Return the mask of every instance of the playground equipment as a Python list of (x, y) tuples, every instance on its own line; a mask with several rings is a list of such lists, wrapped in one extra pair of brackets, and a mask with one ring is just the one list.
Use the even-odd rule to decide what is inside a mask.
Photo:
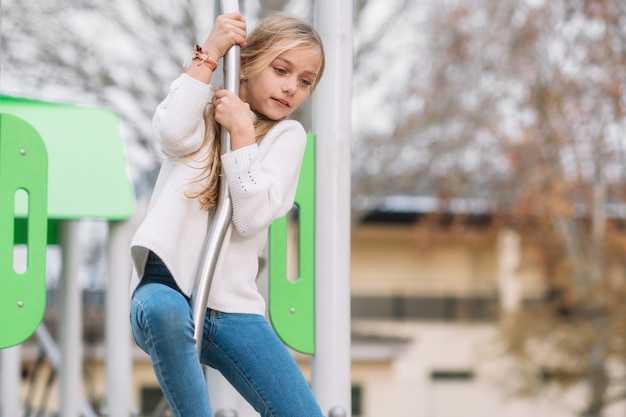
[[(30, 206), (27, 221), (23, 194), (13, 206), (11, 193), (0, 195), (0, 213), (3, 217), (6, 210), (15, 217), (15, 234), (9, 234), (11, 252), (15, 243), (28, 242), (28, 271), (35, 263), (41, 271), (45, 291), (45, 244), (60, 245), (63, 255), (62, 274), (60, 284), (59, 342), (57, 346), (41, 325), (37, 330), (36, 335), (52, 364), (59, 370), (60, 412), (63, 417), (96, 416), (82, 396), (82, 306), (80, 277), (81, 251), (79, 220), (88, 218), (109, 220), (110, 251), (109, 264), (111, 276), (107, 298), (119, 302), (107, 313), (106, 332), (107, 339), (106, 362), (115, 365), (114, 373), (122, 377), (108, 376), (109, 409), (130, 409), (131, 342), (128, 315), (120, 302), (128, 297), (128, 279), (130, 272), (127, 250), (128, 245), (124, 238), (123, 222), (131, 216), (135, 207), (134, 193), (126, 171), (126, 161), (118, 116), (105, 108), (76, 106), (3, 96), (0, 99), (0, 121), (22, 119), (34, 129), (42, 139), (48, 154), (47, 187), (47, 222), (38, 214), (39, 221), (33, 222), (32, 216), (39, 212), (32, 206), (42, 198), (32, 191), (28, 196)], [(0, 350), (3, 398), (10, 387), (19, 387), (20, 375), (9, 375), (9, 364), (16, 363), (18, 371), (21, 357), (19, 344), (15, 348)], [(25, 133), (12, 130), (9, 135), (2, 129), (2, 155), (7, 145), (15, 146)], [(15, 171), (4, 175), (4, 155), (0, 177), (1, 184), (22, 179)], [(0, 265), (3, 269), (12, 256), (5, 256), (7, 242), (3, 241)], [(4, 409), (8, 404), (3, 401), (3, 415), (20, 415), (17, 411)], [(5, 295), (5, 280), (0, 280), (0, 294)], [(123, 246), (123, 254), (118, 256), (119, 250), (114, 245)], [(45, 301), (39, 297), (40, 308), (45, 308)], [(6, 228), (2, 222), (2, 230), (13, 230), (13, 224)], [(33, 243), (37, 244), (41, 249), (30, 248)], [(32, 154), (25, 146), (26, 156)], [(34, 175), (42, 171), (33, 168)], [(5, 198), (10, 198), (8, 207)], [(19, 393), (13, 400), (19, 400)], [(0, 239), (8, 234), (2, 233)]]
[[(8, 114), (0, 114), (0, 231), (0, 318), (0, 349), (4, 349), (2, 353), (2, 372), (0, 384), (3, 388), (0, 400), (7, 415), (17, 414), (20, 407), (19, 400), (19, 388), (15, 382), (20, 376), (19, 348), (6, 349), (21, 343), (33, 333), (43, 318), (46, 302), (46, 267), (47, 203), (47, 152), (41, 138), (35, 129), (23, 119)], [(24, 244), (26, 248), (26, 266), (24, 270), (16, 269), (14, 244)], [(16, 219), (19, 215), (23, 218), (22, 227), (16, 227)]]
[(351, 412), (350, 340), (350, 166), (352, 133), (351, 128), (352, 34), (353, 2), (349, 0), (317, 0), (315, 11), (315, 25), (323, 40), (327, 60), (325, 73), (313, 96), (313, 130), (316, 135), (316, 160), (322, 162), (324, 169), (316, 170), (315, 233), (315, 354), (312, 359), (312, 372), (311, 383), (313, 391), (324, 412), (332, 410), (337, 417), (344, 413), (349, 417)]
[[(268, 308), (270, 320), (275, 331), (286, 345), (299, 352), (312, 355), (315, 351), (315, 243), (315, 137), (309, 134), (301, 169), (295, 200), (294, 214), (295, 224), (289, 223), (290, 214), (275, 220), (270, 227), (268, 249), (269, 265), (268, 300)], [(298, 274), (294, 278), (288, 275), (287, 266), (289, 261), (287, 257), (288, 231), (293, 228), (297, 229), (297, 244)]]
[[(45, 146), (36, 130), (24, 120), (12, 115), (0, 114), (0, 231), (0, 257), (6, 261), (0, 263), (0, 317), (7, 318), (0, 321), (0, 349), (10, 347), (21, 343), (33, 334), (43, 317), (46, 303), (47, 192), (48, 159)], [(25, 244), (27, 254), (25, 271), (16, 271), (13, 260), (15, 244)], [(22, 217), (22, 222), (15, 222), (16, 217)]]

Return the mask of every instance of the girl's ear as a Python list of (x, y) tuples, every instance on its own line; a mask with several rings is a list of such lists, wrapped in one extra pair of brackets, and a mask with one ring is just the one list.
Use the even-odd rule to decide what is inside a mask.
[(241, 58), (240, 67), (240, 80), (242, 81), (246, 81), (247, 77), (245, 72), (244, 70), (246, 62), (247, 62), (245, 58)]

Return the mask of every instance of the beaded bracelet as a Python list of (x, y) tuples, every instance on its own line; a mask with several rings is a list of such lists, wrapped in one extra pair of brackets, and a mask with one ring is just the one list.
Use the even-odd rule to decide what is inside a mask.
[(217, 68), (218, 64), (216, 60), (208, 55), (202, 53), (202, 50), (200, 46), (196, 44), (194, 47), (194, 51), (189, 54), (185, 60), (183, 64), (183, 71), (187, 71), (187, 62), (191, 57), (191, 61), (198, 59), (199, 61), (198, 66), (205, 64), (213, 72)]

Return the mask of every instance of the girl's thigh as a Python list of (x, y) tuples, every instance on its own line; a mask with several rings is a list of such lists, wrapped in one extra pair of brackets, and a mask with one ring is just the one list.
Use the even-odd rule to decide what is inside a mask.
[(195, 346), (193, 322), (191, 309), (187, 301), (179, 292), (165, 285), (154, 283), (148, 283), (138, 288), (133, 296), (131, 307), (131, 326), (134, 338), (139, 346), (150, 355), (154, 370), (162, 390), (175, 417), (208, 417), (212, 415), (206, 384)]
[(289, 417), (295, 416), (304, 417), (321, 417), (322, 413), (308, 385), (294, 359), (267, 322), (262, 316), (253, 314), (236, 314), (212, 312), (208, 316), (211, 330), (203, 348), (202, 360), (219, 371), (262, 416)]

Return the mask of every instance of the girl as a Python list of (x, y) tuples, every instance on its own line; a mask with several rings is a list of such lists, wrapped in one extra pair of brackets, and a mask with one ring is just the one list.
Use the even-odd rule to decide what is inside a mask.
[[(211, 417), (212, 413), (201, 363), (218, 369), (226, 378), (262, 416), (287, 417), (321, 417), (322, 413), (297, 365), (264, 318), (265, 304), (255, 285), (259, 257), (266, 243), (268, 227), (274, 219), (286, 214), (293, 204), (306, 137), (303, 127), (298, 122), (285, 119), (308, 98), (319, 81), (324, 68), (324, 53), (319, 35), (307, 24), (281, 13), (265, 18), (246, 40), (246, 22), (240, 13), (219, 16), (210, 34), (203, 44), (194, 48), (190, 66), (171, 85), (169, 94), (157, 108), (153, 120), (153, 128), (165, 157), (154, 190), (147, 216), (131, 242), (131, 254), (136, 272), (131, 283), (131, 326), (137, 344), (150, 355), (156, 375), (175, 417)], [(232, 198), (232, 217), (216, 268), (209, 296), (200, 359), (196, 353), (192, 312), (190, 302), (220, 179), (227, 182)], [(209, 83), (217, 61), (234, 44), (242, 46), (240, 95), (211, 87)], [(220, 157), (216, 123), (231, 133), (232, 151)], [(225, 173), (224, 179), (217, 176), (222, 165)]]

